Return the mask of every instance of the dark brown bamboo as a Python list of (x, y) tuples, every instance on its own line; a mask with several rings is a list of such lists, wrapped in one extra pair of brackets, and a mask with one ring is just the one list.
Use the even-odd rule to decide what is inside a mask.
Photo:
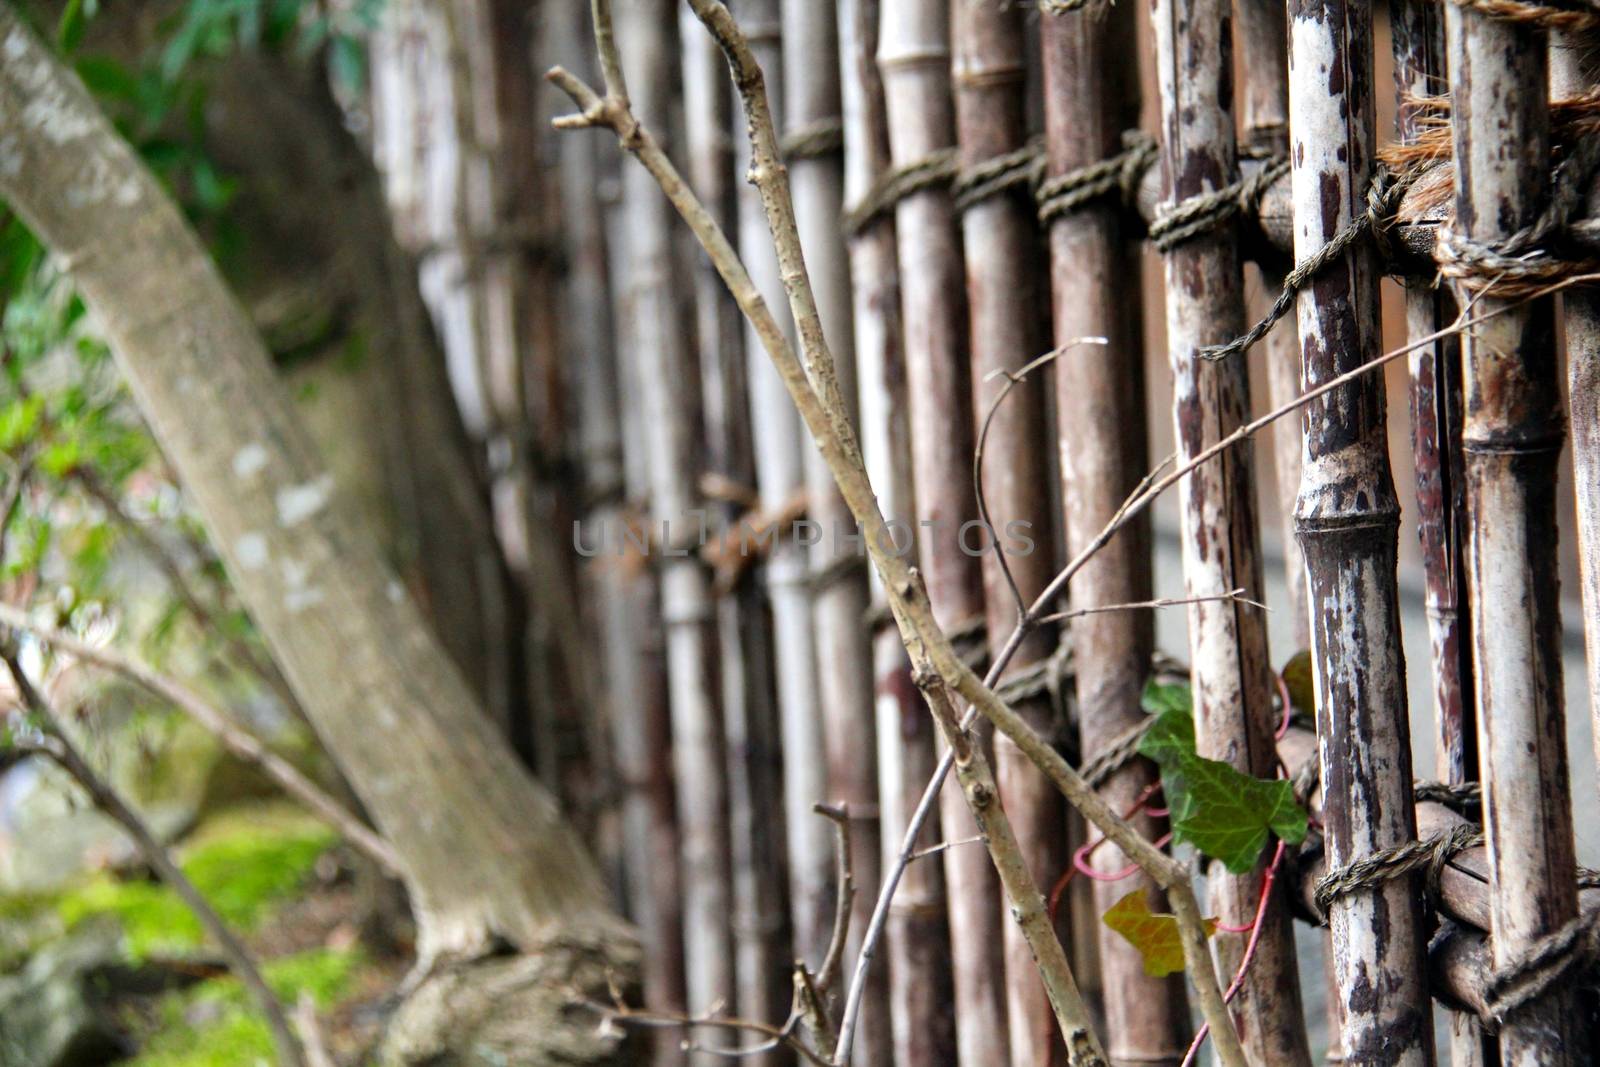
[[(1371, 374), (1314, 402), (1306, 408), (1303, 474), (1295, 521), (1308, 572), (1322, 778), (1329, 801), (1324, 820), (1329, 865), (1340, 866), (1415, 837), (1412, 780), (1396, 575), (1399, 507), (1388, 464), (1383, 381)], [(1296, 1), (1290, 5), (1291, 158), (1297, 258), (1309, 256), (1366, 208), (1366, 193), (1374, 167), (1375, 136), (1371, 7), (1363, 0), (1330, 4)], [(1433, 1062), (1432, 1027), (1425, 980), (1426, 938), (1420, 897), (1410, 880), (1391, 880), (1378, 889), (1350, 893), (1332, 902), (1330, 916), (1346, 1054), (1354, 1061), (1425, 1065)], [(1297, 304), (1305, 387), (1314, 386), (1380, 353), (1378, 272), (1373, 248), (1367, 244), (1353, 250), (1301, 292)]]
[[(971, 623), (984, 613), (980, 567), (957, 544), (960, 524), (976, 517), (971, 474), (973, 442), (962, 251), (952, 197), (947, 188), (934, 187), (900, 200), (895, 212), (917, 525), (917, 551), (935, 615), (945, 628)], [(954, 1011), (960, 1065), (971, 1067), (1007, 1061), (1001, 918), (997, 878), (987, 855), (974, 848), (958, 847), (944, 851), (955, 994)], [(892, 163), (902, 167), (952, 147), (955, 135), (950, 79), (949, 7), (947, 0), (882, 0), (879, 64), (885, 90)], [(959, 790), (947, 785), (941, 797), (941, 824), (948, 840), (972, 837), (976, 826)]]
[[(885, 214), (852, 236), (849, 245), (854, 300), (853, 317), (863, 456), (886, 517), (910, 526), (915, 517), (894, 221)], [(890, 912), (886, 934), (889, 1013), (892, 1035), (892, 1063), (899, 1067), (942, 1067), (955, 1061), (950, 955), (943, 867), (936, 859), (914, 862), (905, 872)], [(892, 625), (879, 625), (872, 636), (880, 825), (884, 863), (892, 863), (923, 788), (938, 762), (933, 723), (912, 678), (906, 651)], [(842, 104), (847, 203), (859, 202), (889, 165), (888, 123), (882, 83), (876, 64), (880, 0), (840, 0), (838, 16), (843, 80)], [(872, 618), (888, 620), (887, 599), (879, 581), (872, 579)], [(940, 841), (937, 813), (922, 836), (922, 848)]]
[[(740, 1016), (765, 1019), (781, 1013), (791, 993), (788, 927), (781, 836), (772, 832), (768, 812), (773, 799), (781, 794), (781, 766), (772, 671), (771, 629), (765, 599), (754, 571), (747, 571), (717, 598), (724, 726), (728, 764), (730, 849), (732, 861), (735, 1003)], [(748, 502), (732, 497), (756, 485), (742, 317), (708, 257), (694, 247), (696, 328), (706, 451), (705, 471), (731, 491), (707, 503), (713, 527), (734, 529)], [(719, 50), (687, 7), (680, 7), (679, 20), (684, 81), (684, 121), (689, 180), (699, 198), (728, 234), (736, 233), (737, 203), (732, 132), (732, 89)]]
[[(1106, 336), (1107, 346), (1087, 346), (1065, 353), (1053, 368), (1061, 460), (1061, 489), (1068, 550), (1088, 542), (1107, 523), (1148, 468), (1140, 301), (1137, 248), (1124, 235), (1117, 201), (1108, 199), (1054, 219), (1049, 228), (1054, 340), (1058, 346), (1086, 336)], [(1137, 124), (1137, 74), (1112, 58), (1133, 45), (1135, 8), (1120, 4), (1104, 14), (1091, 11), (1044, 14), (1041, 25), (1049, 176), (1107, 159), (1120, 149), (1120, 131)], [(1142, 611), (1084, 615), (1072, 623), (1080, 746), (1087, 760), (1141, 719), (1139, 697), (1147, 677), (1154, 637), (1152, 616)], [(1115, 1063), (1177, 1064), (1189, 1039), (1189, 1016), (1182, 978), (1147, 978), (1139, 952), (1102, 923), (1098, 932), (1108, 1051)], [(1148, 521), (1127, 528), (1080, 571), (1070, 586), (1073, 608), (1149, 599), (1152, 584)], [(1136, 760), (1119, 773), (1100, 791), (1115, 810), (1126, 811), (1156, 776), (1150, 764)], [(1097, 911), (1103, 913), (1129, 891), (1129, 884), (1099, 882), (1093, 891)], [(1093, 866), (1108, 873), (1128, 866), (1126, 855), (1108, 843), (1094, 853)], [(1156, 819), (1144, 818), (1139, 830), (1153, 840), (1163, 832)]]
[[(1473, 706), (1473, 681), (1470, 615), (1465, 606), (1465, 482), (1461, 444), (1462, 423), (1461, 356), (1458, 338), (1451, 336), (1420, 347), (1409, 355), (1409, 401), (1417, 502), (1416, 511), (1430, 643), (1436, 778), (1454, 785), (1478, 779), (1478, 761)], [(1413, 142), (1420, 133), (1414, 101), (1438, 91), (1445, 77), (1443, 12), (1440, 6), (1418, 0), (1392, 0), (1390, 7), (1398, 109), (1398, 131), (1402, 142)], [(1430, 336), (1455, 318), (1458, 310), (1449, 290), (1415, 282), (1405, 288), (1405, 308), (1408, 339)], [(1448, 1012), (1449, 1060), (1456, 1067), (1474, 1067), (1498, 1062), (1498, 1046), (1470, 1013)]]
[[(1036, 381), (1011, 390), (990, 421), (980, 472), (990, 530), (972, 529), (960, 547), (968, 553), (982, 552), (984, 601), (991, 655), (998, 652), (1019, 615), (1018, 595), (1031, 603), (1053, 576), (1048, 457), (1039, 444), (1046, 439), (1044, 391)], [(991, 196), (969, 205), (962, 214), (974, 418), (980, 427), (1007, 383), (1005, 376), (1029, 362), (1044, 347), (1046, 296), (1037, 281), (1039, 252), (1032, 201), (1020, 190)], [(953, 77), (960, 163), (963, 173), (1024, 146), (1027, 139), (1025, 104), (1026, 53), (1021, 6), (986, 0), (952, 0)], [(1066, 867), (1066, 812), (1061, 796), (1010, 740), (996, 737), (994, 763), (1001, 798), (1035, 880), (1048, 887)], [(1011, 1063), (1025, 1067), (1047, 1062), (1061, 1047), (1043, 986), (1020, 927), (1004, 924), (1007, 1017)], [(1055, 633), (1044, 627), (1031, 634), (1012, 658), (1009, 673), (1025, 670), (1052, 655)], [(1060, 732), (1048, 693), (1015, 705), (1035, 730), (1048, 737)], [(1012, 530), (1025, 530), (1032, 550), (1020, 552)], [(1004, 561), (987, 549), (992, 541), (1000, 546)]]
[[(1467, 561), (1476, 671), (1476, 712), (1490, 858), (1494, 959), (1498, 966), (1576, 914), (1575, 863), (1565, 740), (1556, 541), (1556, 467), (1564, 436), (1552, 301), (1547, 299), (1509, 311), (1468, 331), (1463, 337), (1464, 447), (1469, 515)], [(1456, 167), (1455, 231), (1469, 240), (1490, 243), (1537, 219), (1549, 196), (1548, 56), (1544, 32), (1452, 8), (1445, 13)], [(1577, 1052), (1572, 991), (1563, 987), (1508, 1021), (1501, 1034), (1502, 1062), (1510, 1066), (1571, 1064)], [(1477, 306), (1490, 311), (1504, 304), (1486, 295)]]
[[(734, 995), (731, 930), (732, 880), (723, 727), (714, 655), (717, 645), (708, 569), (694, 553), (677, 554), (669, 547), (696, 530), (693, 510), (699, 505), (696, 397), (682, 387), (691, 361), (678, 322), (681, 295), (672, 267), (672, 211), (649, 175), (637, 167), (622, 171), (627, 237), (623, 250), (632, 301), (625, 351), (636, 362), (640, 418), (650, 486), (650, 522), (662, 546), (659, 568), (661, 625), (665, 638), (671, 714), (673, 771), (681, 833), (688, 1010), (701, 1011)], [(631, 98), (638, 113), (664, 121), (672, 113), (680, 77), (670, 45), (674, 40), (673, 5), (667, 0), (628, 0), (617, 5), (617, 45), (629, 72)]]
[[(1168, 345), (1174, 380), (1174, 411), (1180, 463), (1241, 424), (1249, 400), (1245, 361), (1209, 362), (1200, 357), (1200, 346), (1228, 340), (1242, 331), (1244, 312), (1237, 239), (1230, 230), (1215, 230), (1178, 245), (1165, 255)], [(1154, 7), (1163, 138), (1162, 168), (1165, 202), (1172, 204), (1225, 187), (1237, 174), (1232, 92), (1232, 54), (1227, 5), (1213, 0), (1180, 5), (1164, 0)], [(1197, 743), (1202, 753), (1259, 778), (1274, 774), (1272, 687), (1264, 620), (1259, 611), (1232, 601), (1209, 601), (1190, 607), (1189, 622)], [(1219, 595), (1236, 588), (1259, 590), (1261, 581), (1252, 452), (1245, 447), (1228, 452), (1180, 483), (1186, 592), (1191, 596)], [(1254, 959), (1231, 1006), (1241, 1041), (1253, 1062), (1309, 1065), (1288, 910), (1276, 900), (1267, 907)], [(1243, 926), (1255, 921), (1266, 856), (1253, 871), (1240, 877), (1213, 863), (1208, 878), (1213, 909), (1225, 924)], [(1220, 937), (1217, 949), (1223, 973), (1236, 973), (1245, 951), (1244, 937)]]

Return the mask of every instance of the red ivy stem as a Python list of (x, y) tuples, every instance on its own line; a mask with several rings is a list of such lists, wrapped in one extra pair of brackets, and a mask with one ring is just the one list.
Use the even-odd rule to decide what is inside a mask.
[[(1286, 844), (1280, 838), (1272, 862), (1267, 870), (1263, 881), (1255, 917), (1249, 927), (1251, 934), (1238, 970), (1224, 996), (1224, 1003), (1230, 1002), (1239, 989), (1253, 959), (1262, 929), (1261, 920), (1269, 901), (1276, 874), (1286, 851)], [(1191, 1067), (1209, 1032), (1209, 1024), (1201, 1024), (1182, 1062), (1181, 1067)], [(1226, 930), (1226, 927), (1219, 926), (1218, 930)], [(1244, 932), (1240, 929), (1230, 932)]]

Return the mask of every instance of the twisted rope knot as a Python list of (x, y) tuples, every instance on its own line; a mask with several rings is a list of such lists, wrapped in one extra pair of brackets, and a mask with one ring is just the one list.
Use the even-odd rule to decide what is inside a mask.
[(1314, 899), (1319, 909), (1326, 915), (1333, 901), (1351, 893), (1380, 887), (1383, 882), (1406, 876), (1417, 869), (1426, 869), (1425, 887), (1430, 898), (1437, 893), (1440, 873), (1453, 857), (1463, 851), (1483, 843), (1482, 831), (1470, 824), (1458, 824), (1449, 830), (1428, 838), (1377, 851), (1325, 874), (1315, 886)]
[(952, 182), (958, 173), (958, 157), (956, 148), (945, 148), (933, 152), (919, 159), (884, 171), (858, 204), (846, 210), (840, 223), (846, 236), (855, 236), (880, 216), (889, 212), (902, 199)]
[(1266, 188), (1289, 171), (1288, 158), (1278, 157), (1268, 162), (1252, 175), (1235, 181), (1217, 190), (1196, 194), (1174, 205), (1164, 205), (1158, 216), (1149, 226), (1148, 235), (1153, 247), (1164, 253), (1191, 239), (1210, 232), (1240, 213), (1252, 214)]
[(1581, 975), (1600, 965), (1600, 911), (1592, 909), (1567, 922), (1555, 931), (1538, 939), (1507, 962), (1495, 968), (1489, 980), (1484, 999), (1486, 1012), (1493, 1022), (1500, 1023), (1508, 1016), (1539, 999), (1554, 986), (1572, 976)]
[(994, 157), (961, 171), (955, 179), (952, 188), (957, 210), (964, 211), (982, 201), (1019, 187), (1036, 185), (1042, 173), (1045, 161), (1041, 141), (1034, 140), (1020, 148)]
[(1101, 198), (1117, 192), (1124, 206), (1133, 205), (1144, 174), (1159, 159), (1159, 146), (1154, 138), (1140, 130), (1127, 130), (1122, 135), (1123, 150), (1114, 156), (1044, 180), (1035, 190), (1039, 223), (1046, 226), (1056, 218), (1077, 211)]
[(842, 120), (838, 118), (828, 118), (811, 122), (785, 133), (779, 144), (780, 154), (786, 162), (824, 157), (842, 152), (844, 148), (844, 133)]

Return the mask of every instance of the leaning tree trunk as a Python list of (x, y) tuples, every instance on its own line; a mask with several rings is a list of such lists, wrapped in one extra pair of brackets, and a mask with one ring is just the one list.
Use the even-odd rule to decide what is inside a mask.
[[(917, 525), (917, 550), (934, 612), (947, 633), (981, 619), (984, 609), (980, 570), (958, 545), (958, 526), (975, 515), (971, 476), (972, 436), (962, 255), (952, 197), (947, 186), (936, 184), (899, 199), (895, 209)], [(944, 851), (955, 994), (954, 1009), (959, 1064), (968, 1067), (1007, 1061), (1001, 916), (996, 874), (985, 852), (963, 845)], [(950, 151), (955, 135), (950, 82), (949, 6), (946, 0), (882, 0), (879, 64), (885, 90), (892, 161), (896, 168), (927, 164), (932, 156)], [(974, 837), (976, 826), (960, 791), (948, 785), (941, 795), (941, 822), (948, 841)]]
[[(1202, 357), (1201, 346), (1226, 342), (1242, 331), (1244, 307), (1236, 236), (1227, 228), (1195, 235), (1165, 250), (1168, 343), (1174, 379), (1174, 411), (1180, 463), (1204, 449), (1242, 423), (1248, 401), (1247, 367), (1240, 356), (1218, 364)], [(1227, 186), (1238, 176), (1231, 98), (1232, 57), (1227, 4), (1203, 0), (1184, 7), (1165, 0), (1154, 9), (1163, 128), (1163, 186), (1168, 208)], [(1274, 775), (1272, 688), (1264, 619), (1257, 609), (1226, 599), (1194, 604), (1189, 612), (1196, 736), (1200, 751), (1256, 778)], [(1235, 589), (1260, 590), (1261, 580), (1252, 455), (1248, 441), (1202, 467), (1180, 483), (1186, 592), (1191, 596), (1222, 596)], [(1254, 1063), (1309, 1064), (1289, 911), (1279, 896), (1262, 913), (1256, 953), (1232, 1006), (1241, 1042)], [(1265, 871), (1265, 855), (1252, 872), (1236, 876), (1214, 862), (1208, 876), (1213, 906), (1223, 923), (1237, 927), (1255, 923)], [(1245, 937), (1219, 937), (1217, 954), (1225, 974), (1237, 973), (1245, 952)]]
[[(731, 841), (736, 1002), (740, 1015), (759, 1019), (784, 1012), (792, 994), (782, 839), (771, 828), (768, 807), (781, 790), (781, 758), (772, 672), (771, 629), (765, 596), (753, 571), (743, 569), (735, 580), (719, 583), (718, 605)], [(710, 510), (728, 528), (735, 528), (744, 508), (752, 504), (756, 477), (741, 314), (711, 260), (696, 246), (694, 256), (696, 316), (707, 475), (720, 481), (723, 499)], [(737, 205), (730, 84), (723, 55), (686, 4), (678, 13), (684, 84), (684, 121), (689, 180), (697, 195), (729, 235), (736, 233)]]
[[(915, 512), (893, 216), (882, 212), (858, 224), (850, 235), (849, 248), (854, 301), (853, 320), (864, 460), (886, 517), (910, 528)], [(950, 959), (943, 869), (937, 861), (920, 860), (907, 867), (890, 910), (886, 929), (889, 1015), (894, 1063), (898, 1067), (944, 1067), (955, 1059)], [(933, 723), (913, 680), (906, 651), (889, 618), (887, 596), (875, 574), (871, 583), (872, 646), (875, 687), (879, 822), (884, 864), (893, 863), (921, 794), (938, 762)], [(858, 206), (889, 167), (888, 119), (877, 59), (879, 0), (840, 0), (838, 18), (843, 86), (846, 202)], [(924, 849), (939, 841), (938, 812), (933, 813), (919, 843)]]
[[(1466, 554), (1476, 673), (1476, 712), (1489, 853), (1494, 962), (1501, 967), (1533, 941), (1576, 916), (1575, 859), (1565, 740), (1556, 541), (1556, 467), (1564, 436), (1552, 300), (1510, 308), (1490, 290), (1474, 305), (1477, 312), (1505, 312), (1470, 329), (1462, 338), (1465, 411), (1463, 442), (1470, 521)], [(1446, 249), (1460, 250), (1459, 265), (1534, 222), (1549, 200), (1549, 139), (1546, 33), (1453, 8), (1445, 12), (1456, 185), (1454, 225)], [(1501, 1033), (1502, 1062), (1512, 1067), (1567, 1064), (1579, 1054), (1571, 987), (1560, 986), (1507, 1021)], [(1465, 292), (1482, 292), (1499, 270), (1476, 274), (1459, 270)]]
[[(651, 536), (658, 539), (661, 621), (665, 632), (674, 769), (682, 858), (688, 1010), (705, 1011), (735, 992), (730, 920), (732, 899), (723, 732), (713, 656), (717, 645), (708, 569), (692, 546), (700, 531), (692, 513), (699, 501), (696, 399), (691, 388), (690, 361), (680, 328), (671, 207), (644, 168), (628, 165), (623, 172), (626, 243), (621, 251), (630, 294), (630, 331), (622, 348), (635, 361), (650, 482)], [(670, 0), (626, 0), (616, 5), (618, 50), (629, 77), (631, 103), (644, 120), (664, 127), (670, 120), (678, 78), (671, 47), (675, 17)]]
[[(679, 839), (671, 767), (671, 733), (663, 664), (642, 631), (658, 616), (654, 575), (622, 561), (612, 551), (601, 551), (582, 572), (593, 613), (587, 618), (599, 640), (605, 682), (600, 688), (611, 738), (613, 780), (619, 793), (620, 864), (629, 917), (638, 925), (643, 949), (642, 980), (644, 1001), (655, 1008), (682, 1009), (685, 1004)], [(631, 321), (631, 316), (614, 315), (608, 271), (604, 207), (600, 201), (603, 173), (597, 139), (573, 136), (557, 139), (561, 208), (568, 252), (565, 342), (574, 377), (579, 457), (587, 511), (583, 545), (606, 544), (627, 519), (623, 501), (645, 495), (643, 487), (626, 485), (617, 344), (612, 324)], [(589, 50), (587, 13), (575, 5), (546, 13), (551, 51), (571, 56), (576, 65)], [(677, 1035), (663, 1031), (653, 1045), (654, 1062), (669, 1067), (683, 1062)]]
[[(879, 884), (880, 858), (872, 651), (866, 619), (869, 569), (862, 549), (851, 537), (855, 522), (820, 453), (814, 448), (806, 450), (808, 512), (821, 537), (810, 553), (819, 694), (825, 743), (828, 799), (848, 805), (856, 885), (846, 959), (855, 959), (875, 905), (873, 893), (861, 889)], [(842, 106), (837, 11), (831, 0), (783, 0), (787, 136), (785, 141), (794, 209), (807, 267), (841, 393), (856, 424), (857, 385), (849, 259), (840, 225), (844, 201)], [(865, 1062), (887, 1062), (890, 1043), (886, 977), (881, 968), (872, 972), (863, 1007), (865, 1024), (860, 1039)], [(801, 942), (802, 951), (820, 951)]]
[[(1306, 410), (1302, 489), (1295, 513), (1314, 613), (1312, 644), (1328, 862), (1331, 870), (1415, 838), (1403, 652), (1400, 640), (1396, 561), (1399, 508), (1388, 464), (1383, 380), (1369, 374), (1312, 403)], [(1366, 0), (1330, 4), (1296, 1), (1290, 4), (1290, 93), (1296, 257), (1303, 261), (1365, 210), (1375, 147), (1371, 9)], [(1329, 906), (1346, 1054), (1360, 1062), (1379, 1056), (1396, 1065), (1432, 1062), (1431, 1014), (1424, 971), (1425, 927), (1415, 879), (1400, 878), (1344, 893)], [(1376, 357), (1381, 348), (1377, 262), (1370, 244), (1356, 247), (1299, 293), (1297, 307), (1307, 389)]]
[[(833, 907), (834, 862), (830, 827), (811, 807), (826, 796), (826, 763), (819, 701), (807, 546), (787, 530), (780, 530), (766, 563), (766, 584), (774, 619), (775, 659), (783, 756), (783, 804), (795, 957), (819, 960), (826, 946)], [(805, 450), (800, 421), (777, 372), (767, 358), (752, 328), (745, 333), (752, 417), (760, 431), (755, 437), (757, 479), (763, 511), (777, 513), (806, 485)], [(746, 181), (739, 191), (739, 251), (769, 307), (786, 307), (783, 283), (758, 189)], [(785, 115), (779, 0), (739, 0), (733, 8), (764, 72), (773, 115)], [(749, 138), (736, 134), (738, 174), (750, 167)]]
[[(1462, 449), (1461, 349), (1454, 334), (1419, 346), (1409, 357), (1409, 398), (1417, 503), (1417, 520), (1429, 636), (1435, 747), (1434, 774), (1449, 785), (1478, 780), (1478, 759), (1472, 697), (1474, 688), (1469, 613), (1465, 609), (1465, 484)], [(1400, 140), (1412, 144), (1421, 133), (1416, 102), (1434, 92), (1445, 77), (1443, 11), (1423, 0), (1392, 0), (1391, 15)], [(1412, 281), (1405, 289), (1407, 340), (1414, 342), (1437, 333), (1456, 317), (1455, 301), (1447, 289)], [(1497, 1044), (1470, 1012), (1451, 1011), (1448, 1015), (1450, 1061), (1456, 1067), (1477, 1067), (1498, 1062)]]
[[(598, 873), (547, 792), (522, 770), (426, 627), (414, 603), (380, 560), (370, 535), (347, 512), (274, 375), (265, 348), (177, 208), (96, 108), (80, 82), (65, 70), (9, 7), (0, 7), (0, 37), (8, 59), (0, 71), (0, 134), (9, 146), (0, 193), (68, 267), (106, 332), (143, 412), (205, 518), (235, 583), (325, 744), (404, 863), (424, 958), (478, 955), (500, 938), (528, 954), (440, 975), (422, 987), (392, 1025), (390, 1049), (399, 1057), (450, 1054), (461, 1041), (513, 1047), (524, 1063), (537, 1059), (552, 1041), (575, 1041), (597, 1060), (616, 1048), (588, 1019), (575, 1026), (561, 1022), (568, 994), (540, 981), (563, 967), (602, 990), (605, 968), (636, 969), (633, 937), (609, 909)], [(487, 968), (528, 979), (496, 1003), (472, 996), (472, 978)]]
[[(1104, 336), (1109, 343), (1065, 352), (1054, 367), (1063, 508), (1068, 552), (1097, 536), (1147, 471), (1141, 316), (1137, 247), (1126, 238), (1115, 192), (1066, 208), (1045, 208), (1051, 256), (1055, 344), (1063, 345), (1083, 336)], [(1048, 195), (1052, 179), (1117, 155), (1121, 130), (1137, 125), (1137, 80), (1111, 58), (1134, 43), (1134, 9), (1124, 5), (1107, 11), (1064, 11), (1042, 15), (1048, 167), (1042, 191)], [(1151, 614), (1134, 611), (1084, 615), (1071, 623), (1080, 746), (1086, 761), (1141, 721), (1140, 695), (1149, 673), (1154, 638)], [(1114, 1062), (1176, 1063), (1189, 1039), (1189, 1015), (1181, 976), (1153, 980), (1145, 974), (1141, 955), (1120, 934), (1098, 923), (1108, 1051)], [(1102, 549), (1072, 580), (1073, 608), (1149, 600), (1152, 583), (1148, 521), (1137, 521)], [(1127, 812), (1157, 776), (1148, 761), (1131, 761), (1101, 789), (1114, 810)], [(1125, 869), (1130, 860), (1109, 842), (1095, 851), (1090, 863), (1105, 874)], [(1095, 882), (1094, 901), (1101, 915), (1130, 891), (1125, 883)], [(1164, 832), (1160, 822), (1145, 815), (1136, 825), (1152, 841)]]
[[(1046, 437), (1043, 387), (1035, 380), (1011, 391), (990, 424), (981, 473), (990, 529), (975, 540), (961, 536), (963, 552), (982, 551), (985, 616), (990, 653), (997, 653), (1016, 623), (1021, 599), (1031, 604), (1054, 574), (1047, 457), (1039, 445)], [(973, 421), (981, 426), (996, 397), (1007, 387), (1004, 373), (1017, 371), (1039, 353), (1045, 331), (1045, 292), (1036, 282), (1039, 254), (1031, 201), (1024, 188), (986, 195), (974, 188), (961, 216), (969, 314)], [(1027, 140), (1025, 100), (1026, 55), (1021, 8), (988, 0), (954, 0), (952, 10), (953, 63), (960, 165), (964, 174), (1024, 147)], [(1066, 869), (1066, 808), (1058, 792), (1008, 738), (995, 738), (995, 772), (1003, 804), (1022, 844), (1035, 881), (1048, 886)], [(1061, 1051), (1044, 988), (1021, 927), (1011, 922), (1003, 926), (1009, 1046), (1012, 1064), (1031, 1065), (1047, 1062)], [(1054, 631), (1047, 626), (1034, 631), (1012, 658), (1009, 676), (1035, 669), (1052, 655)], [(1016, 709), (1045, 738), (1060, 734), (1049, 691), (1015, 702)], [(1013, 523), (1023, 524), (1034, 551), (1014, 551)]]

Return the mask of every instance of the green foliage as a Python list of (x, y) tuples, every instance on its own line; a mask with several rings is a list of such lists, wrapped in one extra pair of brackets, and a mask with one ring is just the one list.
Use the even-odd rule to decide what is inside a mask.
[[(1121, 935), (1141, 953), (1145, 973), (1152, 977), (1162, 977), (1183, 971), (1185, 966), (1180, 928), (1175, 916), (1163, 913), (1153, 913), (1149, 907), (1146, 889), (1140, 888), (1130, 892), (1109, 909), (1102, 918), (1106, 925)], [(1216, 931), (1215, 919), (1205, 919), (1205, 935), (1209, 937)]]
[(1233, 873), (1246, 873), (1253, 867), (1272, 834), (1293, 845), (1305, 838), (1308, 817), (1295, 799), (1289, 781), (1255, 779), (1223, 762), (1203, 758), (1196, 753), (1191, 699), (1186, 686), (1148, 685), (1141, 703), (1158, 717), (1140, 744), (1139, 751), (1159, 765), (1175, 842), (1186, 842), (1225, 865)]
[[(321, 855), (334, 843), (334, 835), (326, 826), (299, 813), (284, 817), (259, 819), (260, 808), (217, 818), (203, 836), (185, 849), (179, 866), (227, 924), (245, 930), (253, 929), (274, 906), (291, 896), (303, 885)], [(120, 920), (133, 958), (194, 949), (205, 941), (200, 923), (172, 889), (153, 881), (122, 881), (103, 873), (63, 895), (57, 907), (68, 928), (105, 914)]]

